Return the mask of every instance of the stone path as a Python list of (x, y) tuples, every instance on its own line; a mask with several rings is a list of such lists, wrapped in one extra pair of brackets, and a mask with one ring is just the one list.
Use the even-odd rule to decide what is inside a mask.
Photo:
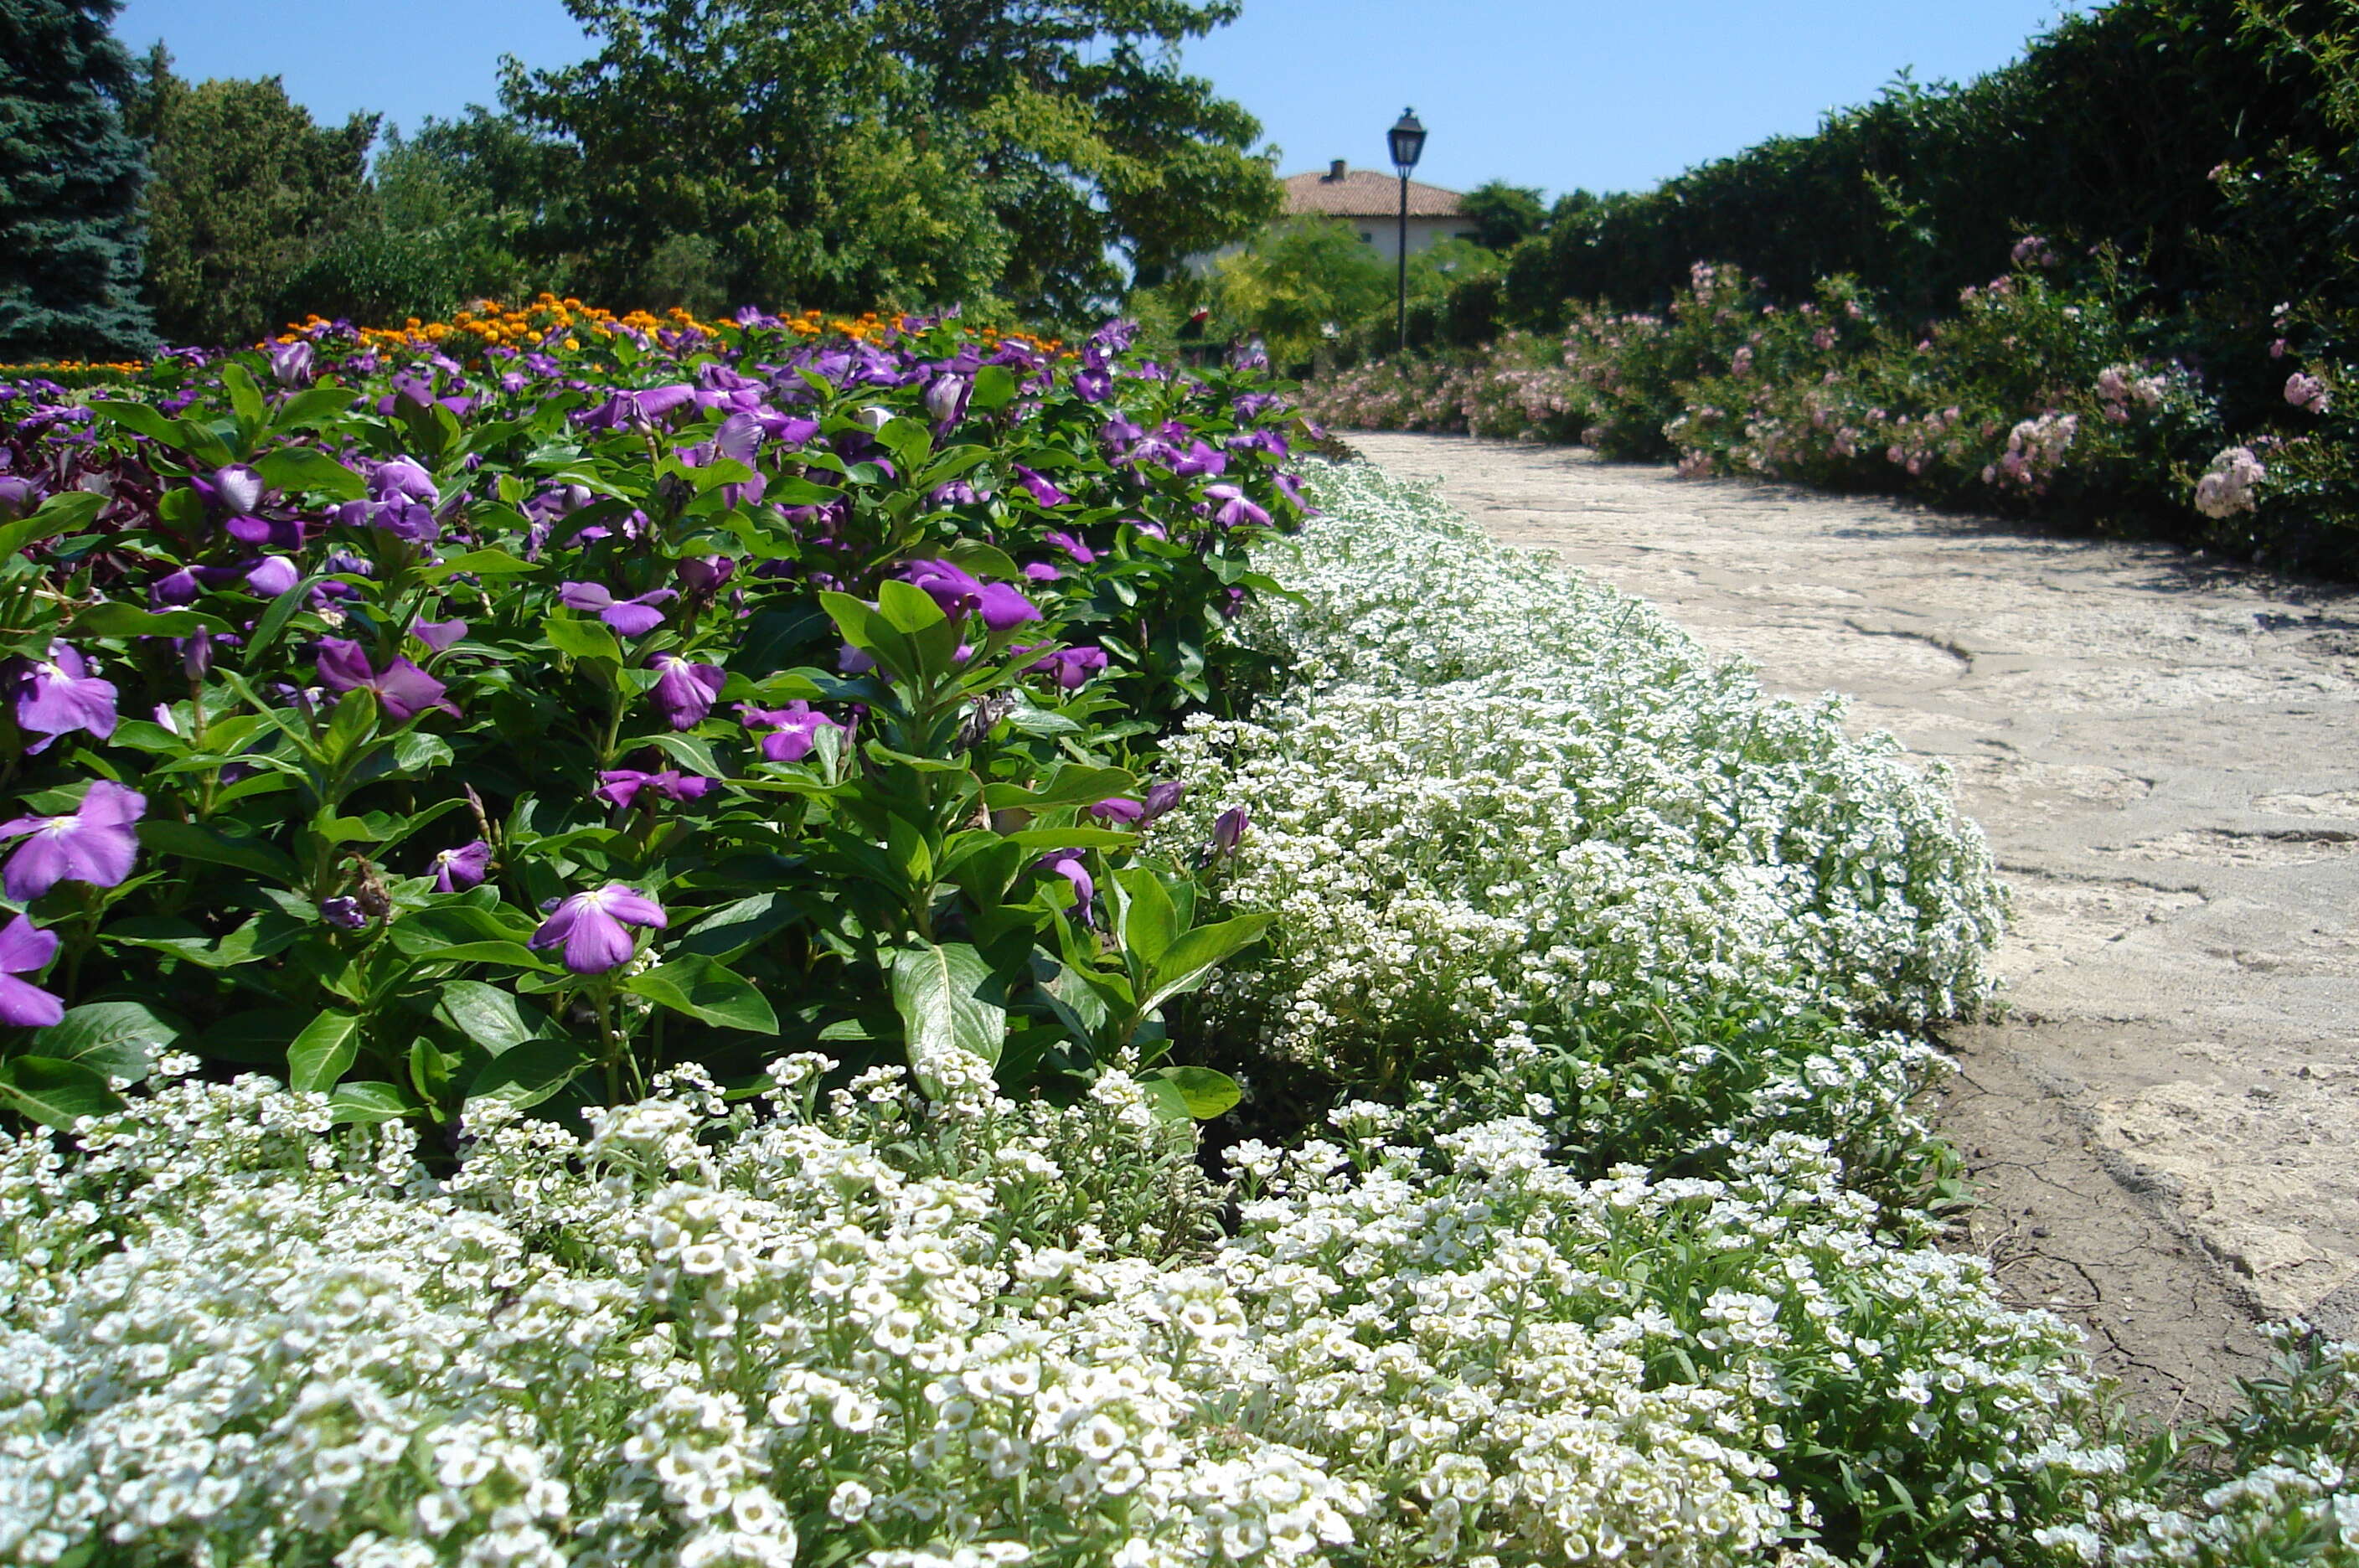
[(1889, 728), (1915, 753), (1950, 762), (1964, 809), (1984, 825), (2016, 898), (2016, 926), (1999, 956), (2010, 1003), (2000, 1021), (1940, 1031), (1963, 1065), (1942, 1116), (1990, 1195), (1973, 1233), (2018, 1299), (2064, 1311), (2087, 1325), (2103, 1363), (2150, 1408), (2223, 1403), (2232, 1377), (2259, 1367), (2249, 1314), (2302, 1314), (2338, 1335), (2359, 1338), (2359, 593), (2274, 579), (2170, 548), (2036, 536), (2002, 523), (1736, 481), (1680, 481), (1665, 468), (1600, 464), (1579, 452), (1430, 436), (1360, 435), (1350, 441), (1396, 475), (1439, 479), (1444, 495), (1498, 539), (1539, 550), (1658, 604), (1712, 648), (1750, 658), (1773, 692), (1851, 692), (1855, 729)]

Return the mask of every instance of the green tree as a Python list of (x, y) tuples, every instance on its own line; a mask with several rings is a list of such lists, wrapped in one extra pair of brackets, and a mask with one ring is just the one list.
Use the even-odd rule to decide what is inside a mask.
[(607, 290), (720, 287), (739, 300), (834, 306), (943, 303), (1004, 294), (1028, 310), (1070, 316), (1107, 301), (1122, 280), (1118, 264), (1149, 269), (1246, 233), (1277, 206), (1268, 163), (1246, 151), (1259, 125), (1176, 67), (1175, 45), (1230, 18), (1234, 5), (1169, 0), (886, 0), (853, 7), (826, 0), (566, 0), (600, 50), (582, 64), (542, 72), (507, 62), (502, 97), (526, 125), (580, 149), (581, 208), (555, 221)]
[(123, 125), (119, 108), (135, 87), (132, 61), (109, 30), (118, 0), (0, 0), (0, 359), (144, 357), (153, 348), (156, 332), (136, 294), (140, 263), (137, 206), (145, 171), (139, 146)]
[(1505, 252), (1525, 239), (1544, 231), (1549, 216), (1537, 188), (1516, 186), (1493, 180), (1468, 192), (1462, 200), (1463, 212), (1476, 224), (1476, 243), (1492, 251)]
[(151, 139), (155, 177), (149, 191), (146, 288), (159, 329), (170, 341), (211, 344), (250, 342), (276, 329), (299, 301), (290, 299), (291, 286), (337, 235), (367, 216), (366, 160), (378, 116), (358, 114), (332, 130), (315, 125), (307, 110), (288, 100), (279, 79), (213, 80), (190, 86), (174, 75), (160, 44), (147, 58), (134, 119)]
[(560, 237), (578, 187), (578, 154), (571, 147), (537, 137), (514, 121), (473, 105), (458, 121), (429, 120), (414, 138), (391, 130), (375, 158), (365, 199), (353, 221), (335, 233), (286, 289), (287, 314), (307, 311), (365, 321), (444, 317), (461, 303), (482, 299), (521, 300), (543, 287), (567, 292), (574, 271), (572, 258), (535, 242)]
[(1256, 335), (1265, 342), (1274, 364), (1288, 370), (1310, 361), (1322, 344), (1393, 306), (1397, 281), (1391, 267), (1342, 223), (1311, 215), (1270, 223), (1244, 251), (1223, 259), (1214, 269), (1212, 289), (1216, 317), (1230, 333)]

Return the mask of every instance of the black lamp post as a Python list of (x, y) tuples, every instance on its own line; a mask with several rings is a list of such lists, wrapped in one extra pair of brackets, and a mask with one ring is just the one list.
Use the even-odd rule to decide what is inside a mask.
[(1402, 117), (1387, 133), (1390, 154), (1399, 178), (1399, 220), (1398, 223), (1397, 327), (1399, 352), (1405, 354), (1407, 349), (1406, 299), (1407, 227), (1409, 172), (1419, 161), (1427, 133), (1411, 109), (1406, 109)]

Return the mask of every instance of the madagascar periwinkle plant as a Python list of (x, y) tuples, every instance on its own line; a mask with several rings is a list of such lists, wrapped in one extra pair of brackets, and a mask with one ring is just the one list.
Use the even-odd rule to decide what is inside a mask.
[(0, 462), (0, 757), (8, 912), (0, 931), (0, 1105), (53, 1126), (110, 1108), (166, 1047), (330, 1094), (338, 1119), (455, 1125), (485, 1096), (555, 1115), (635, 1097), (683, 1062), (748, 1093), (783, 1044), (820, 1043), (852, 1068), (958, 1051), (995, 1066), (1009, 1087), (1081, 1086), (1120, 1056), (1166, 1115), (1215, 1114), (1234, 1094), (1215, 1073), (1166, 1066), (1159, 1009), (1259, 936), (1256, 919), (1193, 927), (1190, 856), (1143, 857), (1139, 828), (1178, 801), (1180, 781), (1154, 779), (1156, 738), (1183, 712), (1233, 710), (1255, 669), (1211, 637), (1266, 580), (1251, 569), (1252, 542), (1300, 518), (1276, 388), (1253, 369), (1157, 365), (1114, 323), (1071, 352), (924, 319), (842, 335), (752, 311), (714, 326), (569, 322), (454, 358), (434, 341), (314, 323), (255, 352), (183, 355), (129, 385), (71, 395), (47, 382), (12, 386)]

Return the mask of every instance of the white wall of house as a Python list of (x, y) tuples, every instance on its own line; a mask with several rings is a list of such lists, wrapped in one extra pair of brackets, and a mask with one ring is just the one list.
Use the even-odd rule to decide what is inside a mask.
[[(1399, 219), (1397, 214), (1377, 218), (1333, 217), (1330, 220), (1364, 240), (1386, 264), (1397, 264)], [(1452, 234), (1473, 239), (1476, 232), (1467, 219), (1412, 216), (1408, 223), (1408, 254), (1414, 256)], [(1181, 266), (1199, 276), (1209, 274), (1221, 260), (1242, 252), (1246, 247), (1241, 243), (1229, 244), (1211, 252), (1191, 254), (1182, 259)]]
[[(1408, 221), (1408, 251), (1412, 256), (1455, 234), (1473, 239), (1475, 233), (1473, 223), (1462, 218), (1434, 218), (1411, 215)], [(1399, 255), (1399, 220), (1396, 214), (1375, 218), (1337, 218), (1388, 262), (1397, 262)]]

